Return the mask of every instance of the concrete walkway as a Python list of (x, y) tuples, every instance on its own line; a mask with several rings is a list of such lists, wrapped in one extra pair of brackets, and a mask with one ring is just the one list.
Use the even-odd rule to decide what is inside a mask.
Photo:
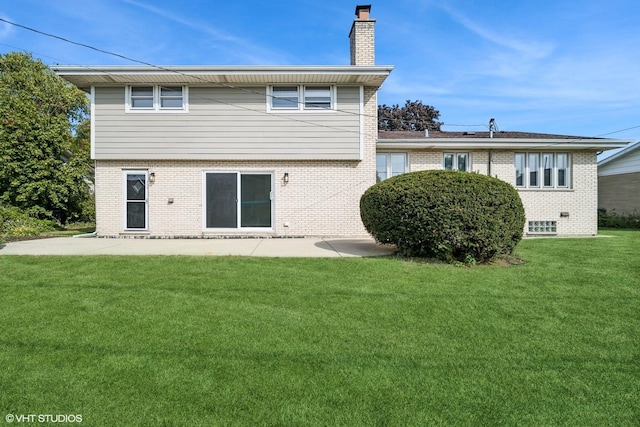
[(394, 246), (377, 245), (373, 239), (329, 238), (248, 238), (226, 239), (125, 239), (83, 237), (79, 238), (67, 237), (23, 241), (0, 244), (0, 255), (184, 255), (207, 256), (243, 256), (266, 257), (359, 257), (389, 255), (395, 252)]

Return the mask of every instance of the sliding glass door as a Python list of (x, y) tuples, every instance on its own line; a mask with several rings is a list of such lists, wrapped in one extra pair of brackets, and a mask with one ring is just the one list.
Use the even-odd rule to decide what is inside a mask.
[(204, 203), (205, 229), (239, 229), (272, 228), (272, 174), (267, 173), (215, 172), (204, 172)]

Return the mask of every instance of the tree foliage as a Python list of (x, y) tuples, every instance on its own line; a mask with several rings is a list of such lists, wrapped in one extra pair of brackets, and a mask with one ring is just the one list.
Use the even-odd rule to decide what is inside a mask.
[(441, 114), (433, 106), (425, 105), (420, 101), (413, 101), (407, 100), (403, 108), (397, 104), (390, 106), (384, 104), (378, 106), (378, 129), (388, 131), (399, 131), (403, 130), (408, 131), (440, 130), (442, 123), (437, 121)]
[[(82, 91), (66, 83), (39, 60), (32, 59), (32, 55), (14, 52), (0, 55), (0, 204), (18, 207), (33, 216), (43, 218), (55, 216), (62, 222), (80, 215), (83, 202), (89, 198), (88, 179), (90, 167), (86, 127), (88, 107), (88, 98)], [(81, 123), (80, 132), (75, 132)]]
[(510, 184), (493, 177), (469, 172), (434, 170), (426, 170), (399, 175), (373, 185), (363, 195), (360, 202), (361, 217), (366, 228), (378, 242), (395, 244), (402, 255), (413, 257), (434, 257), (448, 262), (457, 261), (466, 263), (485, 262), (499, 255), (510, 254), (522, 237), (525, 220), (524, 208), (518, 193)]

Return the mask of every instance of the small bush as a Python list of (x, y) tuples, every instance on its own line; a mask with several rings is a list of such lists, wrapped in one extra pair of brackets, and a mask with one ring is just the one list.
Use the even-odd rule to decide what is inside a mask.
[(640, 215), (635, 212), (629, 215), (619, 215), (614, 211), (607, 212), (605, 209), (598, 209), (598, 228), (603, 228), (635, 229), (640, 229)]
[(4, 207), (0, 206), (0, 237), (4, 240), (23, 237), (40, 235), (44, 233), (56, 230), (56, 225), (55, 221), (38, 219), (31, 217), (24, 213), (20, 209), (13, 207)]
[(368, 189), (360, 200), (361, 217), (366, 228), (378, 242), (395, 244), (402, 255), (412, 257), (433, 257), (449, 262), (455, 261), (470, 264), (486, 262), (499, 255), (511, 253), (522, 237), (525, 220), (524, 208), (516, 189), (502, 180), (479, 174), (453, 171), (430, 170), (403, 174), (378, 183)]

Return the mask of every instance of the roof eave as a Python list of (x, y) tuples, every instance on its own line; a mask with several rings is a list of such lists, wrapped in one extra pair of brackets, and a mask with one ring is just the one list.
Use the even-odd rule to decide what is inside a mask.
[(506, 150), (523, 149), (535, 149), (592, 150), (606, 150), (618, 148), (626, 146), (629, 140), (607, 139), (541, 139), (537, 140), (513, 138), (497, 139), (485, 139), (471, 138), (462, 140), (458, 139), (444, 138), (426, 138), (421, 140), (411, 139), (379, 139), (377, 143), (377, 148), (390, 149), (500, 149)]
[(292, 83), (347, 84), (380, 87), (394, 66), (232, 66), (160, 66), (156, 67), (142, 66), (54, 66), (50, 68), (64, 79), (80, 88), (87, 89), (94, 85), (114, 85), (152, 83), (163, 82), (177, 84), (217, 84), (238, 85)]

